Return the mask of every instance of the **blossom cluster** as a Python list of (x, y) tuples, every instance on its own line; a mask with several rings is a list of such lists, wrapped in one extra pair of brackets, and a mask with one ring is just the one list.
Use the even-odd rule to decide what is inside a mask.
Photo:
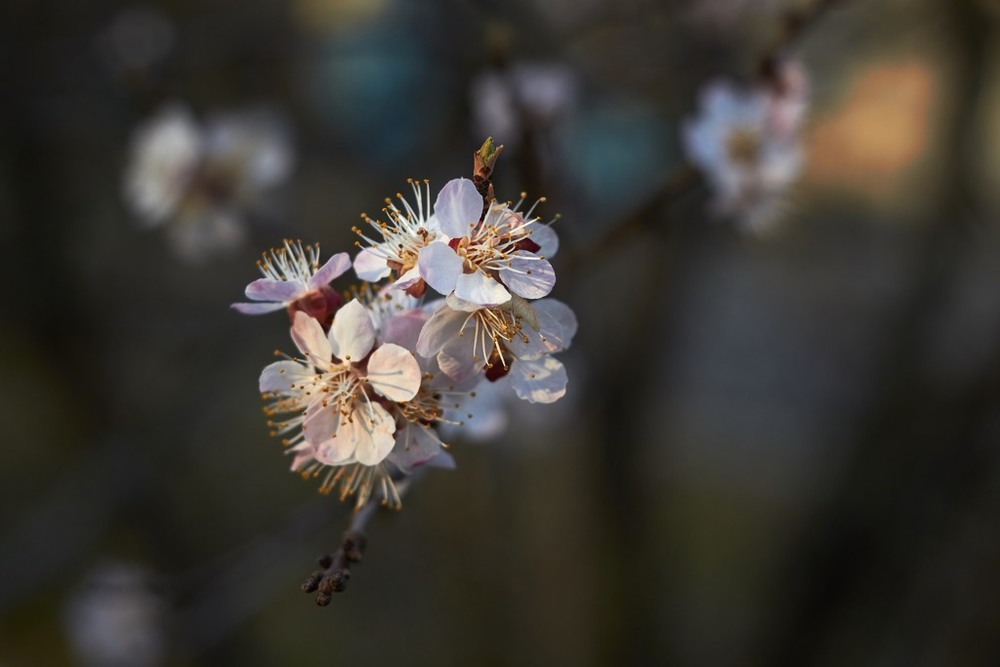
[[(421, 465), (455, 467), (440, 428), (460, 429), (474, 415), (464, 406), (484, 381), (529, 402), (551, 403), (566, 394), (566, 369), (553, 355), (568, 348), (578, 326), (571, 308), (548, 296), (557, 280), (550, 260), (558, 248), (557, 234), (530, 209), (493, 200), (491, 185), (480, 190), (472, 180), (458, 178), (443, 185), (432, 206), (430, 184), (410, 181), (413, 197), (388, 200), (381, 220), (362, 215), (366, 229), (354, 227), (360, 249), (353, 259), (344, 251), (321, 263), (319, 247), (289, 241), (265, 254), (259, 265), (263, 277), (246, 286), (247, 302), (232, 304), (241, 313), (256, 314), (285, 310), (291, 318), (291, 339), (299, 354), (269, 364), (259, 378), (271, 426), (293, 453), (292, 469), (307, 477), (319, 477), (324, 493), (337, 488), (342, 499), (355, 495), (358, 509), (374, 497), (391, 506), (401, 506), (395, 483)], [(329, 284), (352, 269), (362, 282), (341, 293)]]

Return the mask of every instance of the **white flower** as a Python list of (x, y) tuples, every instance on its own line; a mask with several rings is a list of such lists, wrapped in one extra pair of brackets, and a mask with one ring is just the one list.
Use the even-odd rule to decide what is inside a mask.
[(141, 222), (149, 227), (168, 224), (169, 237), (183, 255), (197, 260), (214, 251), (232, 247), (243, 240), (242, 217), (257, 204), (263, 193), (286, 179), (292, 165), (292, 153), (286, 128), (273, 115), (260, 111), (220, 114), (200, 124), (184, 106), (175, 104), (167, 106), (135, 131), (124, 182), (125, 199)]
[(401, 208), (388, 199), (384, 210), (389, 220), (384, 222), (362, 215), (364, 221), (382, 237), (382, 241), (373, 240), (358, 227), (352, 228), (367, 244), (358, 254), (353, 263), (358, 277), (365, 281), (376, 282), (389, 276), (394, 269), (398, 276), (395, 285), (402, 289), (409, 288), (420, 280), (416, 265), (419, 251), (431, 241), (439, 236), (438, 224), (431, 210), (429, 183), (425, 180), (422, 186), (411, 179), (409, 183), (415, 195), (415, 205), (411, 205), (401, 194), (397, 194)]
[(779, 96), (775, 90), (760, 88), (745, 92), (737, 90), (727, 83), (716, 81), (706, 86), (702, 95), (700, 116), (684, 124), (683, 141), (689, 161), (704, 172), (714, 194), (714, 206), (719, 214), (738, 217), (751, 229), (763, 229), (776, 218), (787, 189), (798, 176), (802, 166), (802, 151), (798, 135), (804, 111), (804, 96)]
[(517, 297), (502, 306), (480, 307), (460, 300), (452, 296), (435, 312), (421, 331), (415, 350), (420, 356), (435, 358), (443, 373), (457, 383), (465, 382), (481, 373), (489, 380), (494, 381), (508, 375), (512, 389), (519, 398), (533, 402), (553, 403), (565, 394), (567, 379), (564, 366), (550, 355), (568, 348), (577, 329), (577, 322), (571, 308), (554, 299), (544, 299), (530, 303)]
[(482, 199), (471, 180), (456, 179), (449, 182), (442, 190), (435, 205), (435, 211), (441, 231), (451, 239), (448, 243), (436, 241), (419, 250), (418, 266), (421, 277), (433, 288), (445, 296), (454, 292), (458, 298), (478, 305), (491, 306), (503, 304), (510, 300), (512, 294), (529, 299), (545, 297), (555, 285), (554, 270), (546, 258), (545, 250), (554, 250), (557, 242), (554, 232), (535, 218), (525, 217), (506, 205), (492, 203), (482, 218)]
[(292, 417), (272, 424), (279, 435), (299, 431), (285, 443), (297, 445), (296, 469), (301, 469), (302, 460), (312, 459), (321, 466), (341, 467), (356, 464), (372, 467), (384, 462), (395, 444), (396, 420), (390, 410), (394, 403), (408, 401), (416, 396), (422, 378), (418, 364), (411, 353), (398, 345), (387, 343), (376, 346), (376, 333), (368, 310), (354, 298), (337, 311), (328, 334), (318, 322), (304, 313), (296, 311), (291, 332), (294, 342), (305, 358), (301, 361), (288, 360), (272, 363), (261, 373), (260, 390), (264, 395), (277, 398), (267, 409), (269, 414), (294, 413)]
[(264, 277), (251, 282), (245, 289), (246, 297), (258, 303), (233, 303), (232, 307), (243, 314), (261, 314), (280, 310), (301, 301), (304, 310), (329, 327), (329, 322), (324, 322), (327, 316), (331, 318), (341, 303), (340, 297), (327, 285), (350, 268), (351, 262), (347, 253), (334, 254), (323, 266), (319, 265), (320, 250), (318, 244), (302, 246), (301, 242), (285, 240), (283, 247), (264, 254), (258, 265)]

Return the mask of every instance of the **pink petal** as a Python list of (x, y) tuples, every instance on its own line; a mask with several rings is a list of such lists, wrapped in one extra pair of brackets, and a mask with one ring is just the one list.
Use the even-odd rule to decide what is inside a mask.
[(411, 473), (412, 469), (424, 464), (441, 452), (441, 440), (433, 430), (423, 425), (410, 423), (396, 434), (396, 443), (388, 459), (405, 473)]
[(393, 401), (402, 402), (410, 400), (416, 395), (421, 383), (421, 372), (416, 360), (409, 351), (398, 345), (389, 343), (381, 346), (372, 353), (368, 363), (368, 382), (377, 393)]
[(300, 352), (315, 363), (330, 363), (332, 352), (328, 338), (321, 325), (314, 319), (302, 311), (296, 311), (291, 332), (292, 338)]
[(339, 253), (334, 255), (321, 267), (317, 271), (312, 277), (309, 282), (309, 287), (315, 288), (327, 285), (335, 279), (347, 271), (351, 266), (351, 261), (348, 253)]
[(371, 316), (367, 309), (355, 298), (338, 310), (335, 316), (330, 333), (330, 339), (334, 344), (333, 354), (344, 361), (359, 362), (366, 357), (373, 347), (375, 340), (375, 331)]
[(451, 180), (441, 189), (434, 206), (434, 214), (438, 221), (441, 231), (450, 237), (460, 237), (467, 236), (472, 228), (478, 223), (483, 209), (483, 199), (470, 179), (459, 178)]
[(537, 299), (547, 296), (555, 285), (555, 275), (552, 265), (546, 260), (530, 255), (526, 256), (519, 252), (517, 256), (511, 259), (508, 267), (504, 267), (499, 270), (500, 276), (511, 292), (527, 299)]
[(255, 301), (269, 301), (284, 302), (292, 300), (301, 293), (307, 290), (306, 286), (297, 281), (284, 281), (265, 278), (261, 278), (250, 283), (246, 288), (245, 293), (248, 298)]
[(280, 310), (285, 309), (285, 304), (281, 302), (262, 302), (260, 303), (234, 303), (230, 306), (235, 310), (241, 313), (250, 315), (263, 314)]
[(334, 403), (324, 408), (321, 402), (317, 401), (306, 410), (306, 416), (303, 423), (302, 434), (306, 440), (315, 446), (336, 437), (340, 428), (341, 415)]
[(486, 306), (499, 305), (510, 300), (511, 296), (507, 289), (499, 281), (479, 270), (466, 274), (461, 274), (456, 282), (455, 293), (457, 297), (470, 302)]
[(462, 275), (463, 265), (463, 260), (454, 250), (445, 243), (433, 242), (424, 247), (419, 251), (417, 264), (421, 275), (430, 286), (440, 293), (446, 295), (455, 289), (456, 280)]
[(383, 324), (381, 332), (381, 337), (384, 343), (392, 343), (403, 347), (409, 350), (415, 350), (420, 333), (429, 316), (421, 310), (412, 310), (392, 317)]

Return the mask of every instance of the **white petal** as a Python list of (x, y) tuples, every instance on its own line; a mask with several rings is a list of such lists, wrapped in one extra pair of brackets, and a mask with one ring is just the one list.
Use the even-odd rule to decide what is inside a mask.
[(454, 382), (459, 383), (467, 382), (481, 372), (485, 366), (486, 360), (476, 354), (474, 336), (470, 333), (462, 336), (456, 336), (445, 343), (437, 355), (436, 360), (442, 372)]
[(551, 225), (539, 223), (535, 223), (530, 227), (531, 233), (529, 238), (540, 247), (536, 254), (547, 259), (554, 257), (558, 250), (559, 246), (559, 241), (556, 232), (552, 229)]
[(453, 292), (444, 299), (447, 306), (456, 311), (461, 311), (469, 313), (482, 309), (482, 305), (463, 300), (460, 298)]
[(351, 267), (351, 261), (347, 253), (339, 253), (334, 255), (321, 267), (317, 271), (312, 277), (309, 282), (309, 286), (313, 288), (325, 286), (344, 273)]
[(508, 266), (501, 268), (499, 272), (500, 276), (511, 292), (527, 299), (537, 299), (547, 296), (551, 291), (555, 283), (555, 275), (553, 267), (548, 261), (527, 253), (519, 252), (510, 261)]
[(377, 282), (388, 276), (391, 272), (389, 267), (385, 258), (379, 256), (367, 249), (362, 249), (355, 258), (354, 263), (354, 270), (360, 279), (369, 282)]
[(395, 420), (382, 406), (377, 403), (365, 404), (357, 403), (351, 419), (341, 425), (341, 434), (355, 443), (354, 458), (361, 464), (373, 466), (385, 459), (392, 449), (395, 443), (394, 433), (396, 429)]
[(261, 393), (281, 392), (285, 393), (291, 390), (292, 385), (300, 386), (309, 379), (315, 377), (310, 368), (294, 361), (284, 360), (269, 364), (262, 372), (259, 381), (259, 389)]
[(410, 287), (416, 283), (422, 278), (418, 267), (414, 266), (399, 277), (393, 284), (397, 289), (404, 290)]
[(419, 250), (417, 264), (420, 274), (431, 287), (440, 293), (446, 295), (455, 289), (455, 283), (462, 274), (463, 266), (463, 259), (450, 247), (446, 243), (433, 242)]
[(355, 363), (363, 360), (371, 350), (375, 341), (375, 328), (370, 314), (366, 308), (355, 298), (340, 308), (334, 318), (330, 333), (330, 338), (333, 345), (333, 354), (343, 360)]
[(309, 358), (317, 362), (325, 363), (331, 361), (332, 353), (328, 338), (321, 325), (314, 319), (302, 311), (295, 311), (294, 320), (291, 330), (291, 337), (300, 351)]
[(568, 349), (577, 330), (577, 320), (575, 314), (566, 304), (554, 299), (542, 299), (532, 304), (537, 323), (536, 327), (523, 327), (522, 332), (528, 341), (518, 336), (509, 343), (509, 347), (519, 359), (536, 359), (545, 354), (549, 354)]
[(458, 297), (470, 302), (486, 306), (499, 305), (510, 300), (510, 293), (499, 281), (479, 270), (469, 273), (460, 275), (456, 283), (455, 292)]
[(475, 187), (471, 180), (460, 178), (451, 180), (441, 189), (434, 206), (434, 213), (442, 232), (450, 237), (460, 237), (467, 236), (469, 232), (478, 222), (482, 213), (483, 205), (483, 199)]
[(421, 330), (416, 346), (417, 353), (425, 357), (434, 356), (448, 341), (457, 336), (467, 315), (465, 313), (453, 310), (442, 304), (440, 308), (430, 317)]
[(318, 461), (327, 465), (343, 465), (354, 462), (355, 447), (355, 443), (347, 438), (342, 436), (334, 435), (335, 436), (314, 446), (314, 456)]
[(369, 359), (367, 379), (372, 388), (381, 395), (393, 401), (402, 402), (410, 400), (416, 395), (421, 383), (421, 372), (416, 360), (409, 351), (398, 345), (389, 343), (381, 346), (374, 351)]
[(511, 384), (517, 396), (522, 399), (534, 403), (551, 403), (562, 397), (565, 393), (568, 380), (565, 368), (562, 363), (550, 356), (546, 356), (541, 359), (533, 361), (522, 360), (518, 359), (511, 366), (509, 374)]
[(388, 459), (405, 473), (409, 474), (414, 468), (426, 463), (442, 451), (442, 442), (433, 429), (420, 424), (410, 423), (396, 434), (396, 443)]

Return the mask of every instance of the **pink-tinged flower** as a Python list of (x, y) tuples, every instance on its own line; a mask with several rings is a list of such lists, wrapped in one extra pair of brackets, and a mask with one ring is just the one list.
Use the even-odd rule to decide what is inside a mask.
[(244, 235), (242, 218), (259, 203), (264, 193), (285, 180), (291, 170), (292, 154), (287, 128), (274, 116), (259, 110), (217, 115), (200, 124), (185, 106), (174, 104), (166, 107), (135, 131), (124, 181), (124, 198), (141, 222), (148, 227), (167, 225), (169, 237), (183, 256), (198, 260), (215, 251), (230, 248), (240, 243)]
[(320, 253), (319, 244), (302, 246), (301, 242), (285, 240), (283, 247), (264, 254), (257, 264), (264, 277), (251, 282), (246, 288), (245, 294), (253, 303), (233, 303), (232, 307), (243, 314), (263, 314), (287, 308), (291, 314), (299, 310), (307, 313), (320, 322), (327, 329), (342, 302), (341, 298), (328, 284), (347, 271), (352, 266), (347, 252), (335, 254), (320, 267), (319, 261)]
[(400, 207), (387, 198), (384, 212), (388, 218), (388, 222), (373, 219), (364, 214), (362, 218), (383, 240), (377, 241), (366, 235), (362, 229), (356, 227), (352, 230), (361, 237), (366, 245), (358, 244), (362, 249), (355, 258), (354, 267), (359, 278), (369, 282), (377, 282), (396, 272), (395, 286), (401, 289), (409, 289), (418, 284), (421, 278), (416, 267), (418, 255), (422, 248), (440, 236), (437, 220), (432, 213), (429, 184), (426, 180), (421, 184), (410, 179), (409, 183), (415, 196), (415, 204), (411, 205), (401, 194), (397, 194)]
[(532, 402), (553, 403), (565, 394), (567, 378), (563, 364), (550, 356), (568, 348), (577, 329), (577, 321), (570, 307), (554, 299), (544, 299), (531, 303), (516, 297), (506, 304), (493, 307), (480, 307), (451, 296), (431, 317), (421, 331), (415, 350), (421, 356), (434, 357), (443, 373), (457, 383), (462, 383), (483, 373), (487, 380), (494, 381), (509, 375), (508, 381), (518, 398)]
[(799, 138), (799, 132), (805, 109), (804, 83), (800, 80), (784, 94), (773, 88), (759, 88), (748, 91), (739, 91), (727, 83), (716, 81), (706, 86), (701, 99), (701, 111), (698, 117), (685, 123), (683, 131), (684, 146), (689, 160), (704, 173), (713, 192), (713, 205), (719, 214), (739, 218), (748, 228), (761, 230), (777, 218), (788, 188), (798, 176), (802, 167), (802, 150)]
[(546, 250), (555, 249), (556, 239), (554, 232), (531, 216), (533, 209), (525, 216), (504, 204), (492, 203), (482, 216), (483, 200), (471, 180), (456, 179), (449, 182), (442, 190), (435, 205), (435, 213), (442, 233), (451, 239), (447, 242), (436, 241), (421, 249), (418, 259), (419, 273), (431, 287), (445, 295), (454, 293), (458, 298), (478, 305), (494, 306), (509, 302), (512, 294), (528, 299), (545, 297), (555, 285), (554, 270), (544, 254)]
[[(291, 335), (304, 360), (280, 360), (266, 367), (260, 376), (260, 389), (263, 395), (276, 399), (267, 409), (268, 414), (293, 413), (291, 417), (272, 423), (277, 434), (295, 434), (285, 444), (294, 445), (297, 455), (293, 469), (312, 474), (330, 466), (323, 488), (327, 491), (343, 477), (337, 468), (358, 464), (371, 468), (383, 463), (393, 449), (397, 427), (393, 412), (395, 404), (409, 401), (416, 396), (421, 383), (421, 373), (417, 361), (409, 351), (393, 343), (376, 344), (376, 331), (369, 312), (356, 298), (337, 311), (329, 331), (325, 332), (316, 320), (301, 312), (295, 312)], [(365, 471), (361, 477), (372, 480), (379, 476), (373, 471)], [(366, 486), (365, 495), (372, 490)]]

